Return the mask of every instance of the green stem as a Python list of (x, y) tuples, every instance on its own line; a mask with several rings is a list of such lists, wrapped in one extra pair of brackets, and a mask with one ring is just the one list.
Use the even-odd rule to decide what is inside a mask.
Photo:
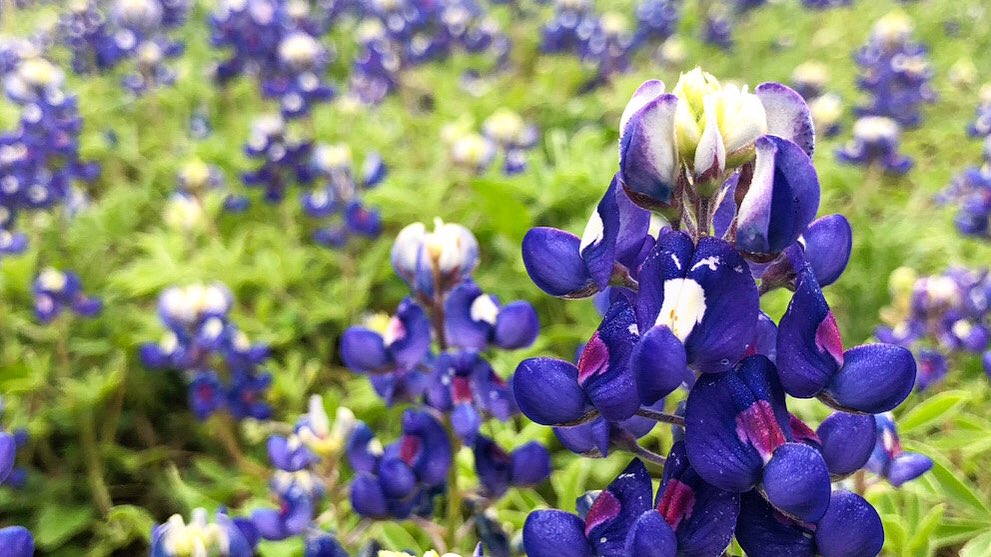
[(86, 463), (88, 481), (96, 504), (102, 515), (106, 516), (113, 505), (104, 477), (103, 464), (98, 451), (95, 430), (95, 421), (91, 412), (85, 410), (80, 417), (80, 440)]
[(449, 473), (447, 503), (447, 520), (448, 549), (453, 550), (458, 549), (458, 540), (457, 527), (461, 518), (462, 496), (458, 485), (457, 456), (460, 450), (461, 446), (460, 440), (453, 434), (453, 430), (448, 423), (448, 434), (451, 440), (453, 457)]

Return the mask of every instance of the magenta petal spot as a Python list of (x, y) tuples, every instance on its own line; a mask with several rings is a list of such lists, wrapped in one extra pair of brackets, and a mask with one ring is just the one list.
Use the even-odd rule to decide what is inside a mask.
[(838, 367), (842, 367), (844, 360), (842, 340), (840, 334), (834, 315), (830, 310), (827, 315), (819, 325), (816, 331), (816, 345), (819, 350), (829, 353), (837, 363)]
[(407, 465), (412, 466), (419, 455), (421, 447), (421, 441), (417, 436), (409, 435), (404, 435), (400, 444), (400, 457)]
[(578, 363), (578, 380), (579, 384), (584, 386), (585, 382), (592, 377), (606, 372), (609, 367), (609, 348), (601, 338), (598, 330), (591, 338), (584, 349)]
[(455, 376), (452, 382), (452, 396), (454, 404), (464, 403), (473, 401), (473, 397), (471, 385), (469, 380), (467, 377)]
[(789, 419), (789, 423), (794, 441), (809, 443), (817, 445), (821, 445), (821, 442), (816, 432), (810, 428), (807, 424), (795, 416), (790, 414)]
[(599, 494), (586, 516), (585, 532), (587, 537), (595, 527), (600, 525), (617, 517), (621, 510), (621, 504), (618, 498), (609, 491), (604, 491)]
[(776, 419), (772, 405), (767, 400), (759, 400), (738, 415), (736, 420), (737, 434), (741, 442), (749, 442), (758, 452), (765, 463), (769, 461), (773, 452), (787, 441), (783, 432)]
[(676, 531), (682, 521), (690, 518), (695, 505), (695, 493), (692, 487), (676, 479), (669, 479), (657, 505), (657, 509), (671, 528)]

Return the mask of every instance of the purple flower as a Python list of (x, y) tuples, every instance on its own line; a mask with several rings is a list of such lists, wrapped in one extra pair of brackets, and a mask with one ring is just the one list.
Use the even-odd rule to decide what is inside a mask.
[(222, 510), (217, 512), (213, 523), (210, 522), (206, 510), (198, 507), (193, 512), (188, 525), (180, 515), (173, 515), (167, 522), (155, 526), (152, 532), (150, 553), (151, 557), (182, 557), (176, 550), (180, 547), (189, 547), (206, 554), (212, 551), (224, 551), (230, 557), (251, 557), (254, 553), (254, 548), (257, 542), (257, 534), (250, 522), (242, 519), (230, 519)]
[(279, 503), (278, 509), (256, 509), (251, 516), (251, 520), (261, 537), (268, 540), (280, 540), (305, 533), (310, 526), (314, 518), (316, 502), (323, 497), (325, 488), (318, 476), (307, 470), (292, 472), (277, 470), (270, 483), (271, 489)]
[(866, 468), (880, 476), (896, 487), (914, 479), (928, 471), (933, 467), (933, 461), (925, 455), (903, 451), (893, 416), (889, 413), (875, 415), (877, 431), (877, 442)]
[(428, 232), (423, 223), (415, 223), (407, 226), (398, 234), (392, 248), (392, 265), (397, 274), (405, 280), (413, 291), (419, 296), (432, 296), (440, 292), (446, 292), (471, 275), (478, 263), (478, 244), (473, 234), (465, 227), (436, 219), (434, 232)]
[(473, 448), (476, 470), (485, 493), (491, 497), (498, 497), (504, 494), (510, 486), (517, 487), (532, 487), (546, 480), (550, 474), (550, 455), (546, 448), (535, 442), (528, 443), (508, 453), (487, 437), (479, 436), (476, 440)]
[(13, 557), (31, 557), (35, 554), (34, 541), (33, 537), (27, 529), (21, 526), (8, 526), (10, 527), (0, 528), (0, 548), (3, 548), (6, 556)]
[(853, 138), (836, 151), (837, 159), (841, 162), (849, 164), (868, 165), (876, 164), (886, 172), (900, 175), (906, 173), (914, 165), (913, 160), (898, 153), (900, 139), (900, 128), (896, 121), (886, 117), (874, 116), (865, 116), (856, 121), (853, 128)]
[(400, 305), (395, 315), (389, 318), (381, 332), (365, 327), (353, 327), (346, 330), (341, 339), (341, 354), (346, 366), (353, 371), (361, 373), (387, 373), (392, 371), (412, 369), (422, 362), (430, 350), (431, 340), (430, 324), (427, 315), (417, 303), (410, 299), (406, 299)]
[(64, 309), (68, 309), (83, 317), (94, 317), (102, 311), (102, 301), (85, 295), (82, 290), (81, 280), (78, 275), (72, 272), (64, 272), (51, 268), (46, 268), (36, 277), (32, 288), (35, 299), (35, 311), (39, 320), (44, 323), (49, 323), (61, 314)]

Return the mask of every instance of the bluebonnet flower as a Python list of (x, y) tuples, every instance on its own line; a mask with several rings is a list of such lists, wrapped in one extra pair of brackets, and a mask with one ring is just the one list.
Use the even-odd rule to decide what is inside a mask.
[(478, 244), (473, 234), (464, 226), (435, 219), (433, 232), (428, 231), (424, 224), (416, 223), (406, 226), (397, 236), (392, 248), (391, 259), (394, 270), (405, 281), (418, 297), (432, 297), (438, 292), (445, 292), (450, 290), (464, 279), (470, 277), (478, 264)]
[(904, 174), (910, 170), (914, 164), (912, 159), (899, 153), (901, 130), (897, 122), (893, 119), (880, 116), (865, 116), (857, 120), (853, 127), (853, 138), (848, 141), (836, 150), (836, 156), (840, 162), (867, 166), (876, 165), (885, 172), (899, 175)]
[(536, 127), (525, 122), (521, 116), (513, 111), (504, 108), (496, 111), (483, 122), (482, 127), (483, 133), (490, 141), (494, 142), (504, 159), (503, 172), (508, 175), (525, 171), (527, 164), (526, 155), (528, 151), (536, 145), (539, 135)]
[(939, 275), (919, 277), (910, 269), (902, 268), (895, 271), (889, 279), (889, 287), (893, 297), (891, 305), (881, 311), (884, 324), (876, 329), (875, 336), (882, 341), (896, 343), (913, 351), (919, 367), (915, 388), (921, 392), (943, 380), (956, 359), (982, 353), (985, 362), (991, 352), (991, 281), (986, 270), (975, 270), (953, 267)]
[(325, 496), (325, 487), (318, 475), (306, 468), (292, 472), (277, 469), (270, 482), (270, 488), (278, 503), (278, 509), (256, 509), (251, 516), (251, 520), (261, 537), (267, 540), (281, 540), (306, 533), (314, 519), (317, 504)]
[(175, 194), (194, 199), (202, 204), (203, 198), (213, 192), (217, 192), (223, 195), (223, 209), (230, 212), (242, 212), (249, 207), (250, 201), (245, 197), (229, 192), (226, 186), (223, 173), (216, 165), (209, 165), (199, 159), (193, 159), (181, 166), (178, 173)]
[(981, 87), (979, 103), (976, 112), (974, 121), (968, 125), (967, 132), (971, 137), (982, 138), (991, 135), (991, 84), (987, 84)]
[(668, 40), (675, 32), (680, 19), (679, 0), (641, 0), (636, 6), (637, 29), (634, 39), (637, 48), (641, 48), (645, 44), (661, 44)]
[(295, 31), (283, 37), (278, 46), (278, 64), (273, 71), (264, 76), (262, 88), (265, 95), (278, 100), (283, 118), (295, 118), (308, 114), (313, 103), (331, 100), (335, 93), (334, 89), (321, 81), (329, 59), (328, 52), (314, 37), (304, 31)]
[(77, 110), (77, 99), (64, 90), (64, 74), (45, 58), (31, 57), (20, 61), (15, 69), (5, 76), (4, 84), (7, 95), (21, 110), (18, 128), (12, 132), (0, 134), (0, 255), (21, 253), (27, 246), (27, 237), (15, 230), (16, 218), (23, 211), (44, 210), (69, 201), (73, 194), (73, 183), (78, 180), (91, 181), (98, 175), (100, 166), (80, 160), (78, 136), (83, 125)]
[(733, 20), (729, 13), (717, 9), (713, 9), (706, 14), (704, 24), (702, 27), (701, 37), (704, 42), (713, 46), (726, 50), (732, 49), (734, 42), (732, 37), (733, 27)]
[(871, 96), (868, 104), (856, 109), (857, 116), (879, 116), (894, 119), (900, 126), (915, 127), (921, 123), (920, 104), (935, 102), (935, 93), (930, 82), (933, 72), (930, 66), (926, 47), (912, 40), (913, 27), (910, 19), (902, 13), (896, 12), (887, 15), (878, 21), (873, 28), (868, 44), (856, 53), (855, 59), (862, 72), (857, 85)]
[(959, 232), (964, 235), (985, 238), (989, 233), (989, 217), (991, 217), (991, 136), (985, 139), (984, 148), (984, 162), (979, 166), (971, 166), (966, 168), (954, 177), (948, 187), (935, 198), (941, 204), (953, 204), (957, 206), (958, 210), (955, 220), (955, 224)]
[(310, 170), (310, 158), (312, 151), (312, 143), (295, 137), (287, 128), (286, 123), (279, 115), (269, 114), (257, 117), (253, 123), (250, 136), (245, 146), (245, 152), (250, 157), (259, 160), (260, 164), (256, 169), (242, 175), (243, 182), (250, 187), (264, 188), (264, 199), (271, 203), (279, 203), (285, 198), (287, 191), (294, 183), (307, 184), (313, 179)]
[(152, 533), (150, 557), (193, 557), (215, 553), (228, 557), (252, 557), (258, 537), (250, 522), (242, 519), (231, 519), (222, 511), (218, 511), (213, 522), (210, 522), (206, 509), (199, 508), (194, 510), (188, 525), (179, 514), (171, 516), (165, 523), (155, 526)]
[[(379, 551), (377, 557), (417, 557), (416, 554), (405, 551), (396, 552), (395, 551)], [(453, 553), (448, 553), (440, 554), (436, 551), (430, 550), (423, 554), (423, 557), (461, 557), (460, 555)], [(482, 545), (480, 542), (470, 557), (485, 557)]]
[(363, 517), (380, 519), (391, 517), (401, 519), (414, 515), (429, 515), (433, 507), (433, 495), (446, 484), (448, 472), (453, 460), (452, 446), (442, 424), (428, 412), (409, 409), (403, 414), (402, 423), (403, 434), (400, 439), (384, 448), (367, 426), (359, 424), (348, 445), (348, 458), (357, 475), (351, 485), (350, 497), (353, 509)]
[(933, 461), (924, 455), (903, 451), (893, 416), (889, 413), (875, 415), (877, 431), (877, 443), (867, 464), (867, 469), (879, 475), (893, 485), (897, 487), (920, 476), (932, 468)]
[[(582, 298), (605, 292), (610, 306), (575, 364), (551, 358), (530, 358), (518, 365), (512, 388), (521, 412), (537, 423), (556, 427), (567, 448), (597, 457), (613, 447), (666, 466), (660, 492), (652, 506), (650, 476), (637, 460), (594, 500), (584, 519), (554, 510), (532, 513), (524, 529), (524, 544), (531, 557), (559, 555), (562, 547), (574, 548), (573, 555), (721, 555), (733, 536), (753, 556), (781, 547), (784, 555), (867, 555), (879, 552), (884, 536), (876, 511), (861, 497), (832, 489), (831, 483), (864, 468), (877, 441), (872, 415), (892, 410), (909, 395), (917, 374), (912, 352), (898, 345), (877, 343), (846, 349), (821, 288), (838, 280), (849, 260), (853, 236), (848, 222), (840, 215), (817, 216), (820, 194), (818, 178), (811, 159), (815, 141), (810, 110), (798, 93), (778, 83), (764, 83), (751, 93), (744, 87), (726, 86), (699, 69), (684, 75), (670, 94), (659, 81), (648, 81), (637, 90), (621, 117), (619, 169), (580, 237), (552, 228), (533, 228), (523, 240), (523, 261), (533, 281), (545, 292), (563, 298)], [(634, 418), (673, 425), (676, 440), (666, 459), (636, 442), (645, 432)], [(789, 411), (785, 397), (816, 399), (837, 411), (814, 430)], [(760, 296), (779, 287), (795, 292), (777, 324), (760, 310)], [(680, 387), (688, 391), (685, 406), (665, 413), (664, 398)], [(656, 229), (647, 208), (661, 211), (672, 224)]]
[(399, 87), (399, 74), (402, 67), (402, 59), (394, 44), (389, 40), (384, 24), (378, 19), (370, 19), (361, 23), (355, 33), (359, 50), (353, 62), (349, 89), (351, 94), (364, 104), (373, 105), (378, 104)]
[(821, 10), (852, 5), (853, 0), (803, 0), (803, 4), (804, 6), (812, 9)]
[(219, 63), (215, 72), (216, 79), (222, 84), (246, 72), (263, 74), (277, 65), (277, 57), (278, 47), (286, 30), (281, 21), (282, 12), (282, 3), (277, 0), (225, 0), (218, 3), (209, 20), (211, 28), (211, 42), (214, 47), (232, 49), (230, 57)]
[(546, 448), (535, 442), (530, 442), (508, 453), (492, 440), (481, 435), (475, 442), (474, 453), (476, 467), (485, 495), (492, 497), (500, 497), (511, 487), (533, 487), (547, 479), (550, 474), (550, 455)]
[(0, 547), (4, 548), (5, 554), (10, 557), (31, 557), (35, 554), (33, 537), (27, 529), (21, 526), (8, 526), (10, 527), (0, 528)]
[(189, 380), (189, 404), (199, 419), (204, 420), (218, 410), (225, 409), (238, 420), (248, 417), (265, 420), (271, 413), (271, 407), (263, 400), (272, 378), (260, 368), (268, 358), (268, 347), (260, 344), (251, 344), (245, 334), (230, 321), (229, 313), (233, 303), (233, 296), (222, 284), (196, 284), (185, 287), (172, 287), (163, 292), (159, 299), (158, 314), (167, 331), (160, 342), (143, 344), (139, 350), (143, 364), (152, 369), (169, 369), (183, 372)]
[(313, 233), (314, 240), (330, 247), (340, 247), (353, 235), (375, 238), (381, 233), (381, 219), (377, 210), (366, 206), (361, 197), (363, 191), (377, 186), (386, 178), (387, 168), (379, 155), (373, 152), (367, 155), (359, 173), (355, 168), (350, 147), (344, 144), (318, 145), (313, 149), (311, 173), (316, 182), (315, 187), (300, 197), (304, 211), (312, 218), (327, 219), (336, 215), (338, 221), (323, 225)]
[(102, 309), (102, 300), (84, 295), (80, 278), (76, 273), (60, 271), (49, 267), (41, 271), (34, 281), (32, 288), (35, 300), (35, 309), (36, 315), (41, 322), (48, 323), (56, 319), (66, 308), (83, 317), (95, 317)]

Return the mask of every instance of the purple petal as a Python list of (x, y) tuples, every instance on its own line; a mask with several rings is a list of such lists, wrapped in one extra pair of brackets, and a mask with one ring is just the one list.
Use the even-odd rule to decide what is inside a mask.
[(776, 511), (755, 491), (744, 494), (741, 499), (741, 508), (736, 530), (736, 539), (746, 554), (764, 557), (815, 557), (816, 549), (811, 532)]
[(735, 370), (722, 374), (708, 374), (701, 377), (688, 395), (685, 415), (687, 455), (693, 467), (703, 479), (718, 488), (733, 492), (744, 492), (753, 488), (759, 480), (764, 463), (776, 449), (787, 441), (785, 430), (789, 427), (789, 418), (784, 407), (784, 394), (777, 380), (773, 364), (763, 356), (752, 356), (739, 363)]
[(527, 517), (523, 529), (523, 543), (526, 554), (530, 557), (560, 557), (562, 549), (566, 547), (570, 557), (595, 557), (595, 553), (585, 537), (583, 521), (573, 514), (558, 510), (538, 510), (533, 512)]
[(778, 253), (798, 239), (806, 230), (818, 210), (820, 194), (818, 177), (811, 160), (798, 145), (772, 135), (766, 135), (756, 139), (756, 157), (753, 175), (749, 188), (739, 208), (736, 247), (744, 251), (763, 254)]
[[(446, 483), (448, 472), (452, 464), (453, 458), (451, 443), (444, 427), (429, 412), (407, 409), (402, 416), (402, 428), (404, 435), (400, 443), (400, 455), (407, 464), (412, 467), (419, 481), (429, 486), (439, 486)], [(411, 452), (410, 444), (414, 445)]]
[(574, 297), (578, 298), (590, 296), (596, 292), (597, 288), (579, 252), (581, 241), (577, 236), (555, 228), (539, 227), (530, 229), (524, 237), (522, 245), (522, 255), (524, 264), (531, 279), (541, 290), (553, 296), (568, 298)]
[(678, 100), (673, 94), (663, 94), (648, 102), (630, 116), (621, 132), (620, 145), (620, 174), (624, 189), (631, 200), (643, 207), (665, 207), (674, 204), (678, 167), (678, 156), (675, 135), (675, 112)]
[(572, 427), (560, 427), (554, 428), (554, 433), (564, 447), (577, 454), (592, 457), (603, 457), (609, 454), (611, 435), (611, 424), (600, 417), (588, 423)]
[[(390, 327), (394, 327), (394, 340), (387, 347), (396, 363), (403, 369), (410, 369), (420, 363), (430, 351), (431, 340), (431, 325), (426, 312), (417, 304), (407, 297), (399, 306)], [(397, 320), (401, 327), (396, 326)]]
[[(650, 226), (651, 212), (636, 205), (620, 186), (615, 192), (619, 213), (619, 230), (616, 245), (616, 252), (615, 257), (617, 261), (632, 270), (638, 266), (636, 261), (641, 251)], [(614, 179), (614, 185), (618, 179), (618, 175)]]
[(811, 446), (800, 443), (785, 443), (775, 451), (771, 459), (764, 468), (760, 489), (769, 502), (779, 511), (804, 522), (816, 522), (823, 516), (829, 503), (831, 486), (829, 473), (825, 462), (819, 452)]
[(255, 528), (263, 539), (270, 540), (281, 540), (290, 536), (282, 516), (276, 509), (255, 509), (251, 515), (251, 520)]
[(821, 287), (825, 287), (833, 283), (841, 276), (849, 261), (852, 250), (852, 227), (843, 215), (835, 214), (822, 217), (812, 222), (800, 241), (805, 244), (805, 258), (811, 266), (817, 280)]
[(634, 459), (627, 467), (596, 499), (585, 518), (585, 534), (600, 557), (625, 557), (625, 543), (629, 532), (637, 518), (650, 509), (652, 501), (652, 488), (650, 475), (641, 461)]
[(815, 132), (810, 109), (802, 96), (790, 88), (782, 84), (773, 82), (768, 82), (760, 85), (754, 90), (764, 107), (767, 118), (768, 128), (768, 133), (784, 138), (799, 145), (808, 156), (812, 156), (815, 145)]
[(16, 442), (14, 436), (5, 432), (0, 432), (0, 484), (5, 480), (13, 469), (16, 452)]
[(650, 405), (671, 393), (682, 384), (689, 372), (684, 347), (667, 326), (661, 325), (651, 328), (634, 348), (630, 363), (637, 385), (641, 404)]
[(516, 486), (531, 487), (543, 482), (549, 477), (551, 470), (550, 454), (544, 446), (536, 442), (530, 442), (513, 451), (511, 458), (511, 483)]
[(893, 459), (888, 467), (887, 479), (893, 486), (898, 487), (905, 483), (914, 479), (929, 471), (933, 465), (933, 461), (928, 457), (924, 455), (916, 453), (902, 453)]
[(916, 370), (916, 362), (911, 352), (903, 347), (887, 344), (867, 344), (846, 351), (844, 355), (844, 365), (821, 393), (820, 398), (835, 408), (849, 411), (878, 414), (892, 410), (910, 394), (915, 382)]
[(367, 473), (360, 473), (352, 482), (350, 488), (350, 499), (353, 510), (363, 517), (377, 519), (386, 518), (389, 514), (387, 501), (377, 478)]
[(383, 493), (387, 498), (396, 499), (404, 499), (411, 495), (416, 486), (416, 478), (412, 469), (401, 460), (395, 458), (391, 458), (383, 461), (379, 471), (379, 482)]
[(445, 326), (446, 338), (450, 345), (461, 348), (480, 350), (484, 349), (488, 346), (490, 335), (495, 325), (494, 321), (497, 316), (498, 307), (492, 299), (479, 299), (483, 296), (488, 296), (470, 279), (461, 283), (449, 293), (445, 302)]
[(806, 267), (799, 274), (795, 293), (778, 326), (776, 361), (782, 385), (788, 394), (800, 398), (814, 397), (824, 388), (843, 363), (842, 342), (837, 324), (814, 277), (810, 268)]
[(554, 425), (574, 421), (581, 417), (588, 408), (588, 399), (578, 383), (578, 369), (572, 364), (566, 361), (548, 358), (530, 358), (520, 363), (516, 370), (513, 381), (514, 396), (520, 409), (528, 418), (542, 425)]
[(844, 477), (862, 468), (870, 457), (876, 442), (876, 425), (873, 416), (836, 412), (821, 423), (817, 431), (821, 444), (821, 451), (830, 473), (835, 478)]
[(578, 362), (578, 382), (592, 403), (605, 419), (612, 421), (620, 421), (633, 416), (640, 406), (636, 383), (629, 362), (633, 348), (638, 339), (633, 331), (636, 327), (632, 308), (624, 302), (617, 302), (612, 306), (595, 333), (586, 345)]
[(341, 357), (346, 367), (355, 372), (362, 373), (370, 373), (382, 371), (389, 366), (389, 356), (387, 352), (381, 335), (375, 331), (362, 327), (351, 327), (344, 332), (341, 338)]
[(589, 219), (582, 235), (579, 250), (589, 274), (600, 291), (608, 287), (616, 259), (616, 246), (620, 225), (620, 216), (616, 193), (618, 186), (615, 177)]
[(652, 510), (646, 512), (636, 519), (630, 530), (625, 543), (623, 555), (643, 557), (674, 557), (678, 554), (679, 544), (672, 529), (657, 511)]
[(493, 497), (500, 497), (508, 490), (511, 479), (511, 468), (512, 464), (510, 456), (492, 440), (484, 436), (478, 436), (473, 449), (476, 470), (479, 480), (485, 491), (486, 495)]
[(0, 548), (2, 548), (5, 557), (32, 557), (34, 554), (34, 541), (30, 532), (25, 528), (21, 526), (11, 526), (0, 529)]
[(539, 333), (540, 324), (536, 311), (530, 303), (523, 301), (516, 301), (503, 307), (499, 312), (495, 326), (495, 344), (504, 349), (511, 350), (528, 347), (532, 345)]
[(881, 520), (876, 510), (860, 496), (848, 491), (838, 490), (832, 494), (828, 510), (823, 518), (818, 522), (815, 537), (819, 554), (823, 557), (873, 556), (880, 554), (884, 541), (884, 532)]

